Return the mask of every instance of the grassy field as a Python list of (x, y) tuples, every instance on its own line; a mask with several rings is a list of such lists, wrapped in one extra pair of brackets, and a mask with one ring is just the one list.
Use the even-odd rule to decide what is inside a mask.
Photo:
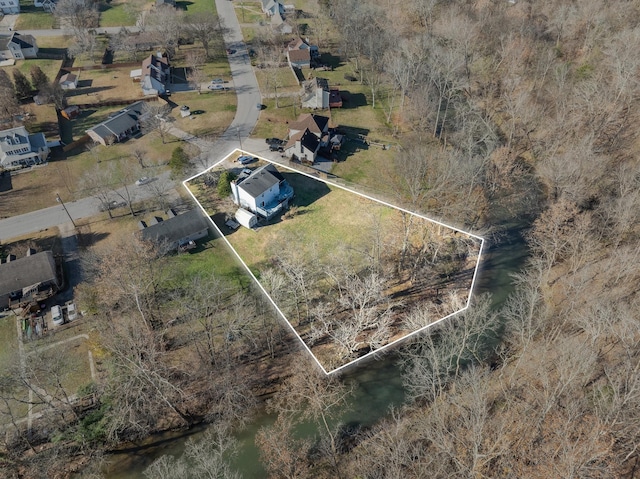
[(37, 9), (31, 4), (29, 9), (24, 8), (21, 4), (21, 11), (15, 25), (15, 30), (34, 30), (51, 29), (55, 27), (55, 21), (54, 16), (50, 13), (45, 12), (41, 9)]
[(301, 89), (292, 71), (289, 67), (283, 67), (277, 69), (275, 73), (267, 70), (267, 69), (254, 68), (262, 96), (270, 95), (268, 96), (275, 95), (275, 90), (273, 86), (269, 84), (274, 78), (274, 74), (279, 86), (277, 89), (280, 94), (287, 93), (298, 93)]
[(121, 68), (123, 69), (95, 70), (87, 70), (75, 73), (79, 75), (77, 88), (72, 90), (67, 90), (67, 100), (70, 105), (78, 104), (97, 103), (114, 99), (121, 99), (133, 102), (143, 97), (143, 93), (139, 83), (132, 81), (129, 77), (131, 68)]
[(51, 81), (54, 80), (62, 64), (62, 60), (34, 59), (29, 59), (16, 62), (16, 67), (31, 81), (30, 70), (34, 65), (38, 65)]
[(237, 18), (239, 23), (258, 23), (267, 21), (265, 16), (262, 12), (261, 6), (260, 2), (251, 2), (243, 1), (234, 4)]
[(100, 17), (99, 24), (101, 27), (120, 26), (128, 26), (135, 25), (138, 15), (144, 6), (144, 2), (136, 1), (132, 1), (126, 2), (122, 0), (115, 0), (108, 3), (100, 3)]
[(214, 0), (198, 0), (182, 1), (178, 0), (176, 3), (176, 8), (182, 8), (186, 10), (187, 14), (196, 14), (200, 13), (211, 12), (217, 15), (217, 11)]
[(176, 93), (172, 95), (172, 100), (180, 105), (185, 105), (189, 106), (191, 112), (203, 112), (183, 118), (180, 115), (179, 109), (174, 109), (171, 116), (175, 118), (175, 126), (180, 129), (199, 137), (212, 136), (219, 136), (231, 123), (235, 115), (236, 110), (237, 98), (234, 91), (220, 92), (208, 91), (199, 95), (197, 92), (186, 92)]

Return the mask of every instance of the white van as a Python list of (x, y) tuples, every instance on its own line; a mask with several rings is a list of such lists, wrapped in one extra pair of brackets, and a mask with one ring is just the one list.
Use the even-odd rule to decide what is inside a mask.
[(57, 326), (62, 324), (64, 323), (64, 319), (62, 313), (61, 307), (57, 305), (55, 305), (51, 307), (51, 315), (53, 324)]

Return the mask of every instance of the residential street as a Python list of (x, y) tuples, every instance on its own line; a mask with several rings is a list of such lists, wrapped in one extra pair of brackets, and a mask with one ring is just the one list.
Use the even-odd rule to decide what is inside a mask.
[[(260, 112), (256, 106), (262, 102), (257, 80), (249, 59), (247, 48), (243, 41), (240, 27), (234, 11), (233, 3), (226, 0), (215, 0), (219, 15), (227, 29), (225, 41), (227, 47), (236, 50), (235, 54), (228, 56), (237, 98), (237, 109), (235, 117), (229, 128), (214, 142), (206, 142), (174, 127), (170, 134), (197, 145), (202, 150), (201, 159), (197, 164), (213, 164), (241, 145), (248, 150), (250, 145), (270, 153), (263, 140), (248, 140), (250, 135), (258, 120)], [(18, 216), (0, 220), (0, 241), (54, 227), (71, 223), (68, 216), (60, 204), (55, 204), (55, 198), (52, 192), (52, 207)], [(64, 204), (74, 220), (88, 217), (98, 213), (100, 204), (95, 198), (90, 197)], [(64, 30), (52, 30), (20, 31), (37, 36), (59, 36), (71, 33)], [(153, 193), (147, 190), (130, 186), (136, 193), (136, 201), (151, 197)], [(117, 33), (121, 27), (99, 28), (99, 32)], [(253, 151), (262, 155), (263, 151)], [(136, 29), (127, 27), (131, 32)]]

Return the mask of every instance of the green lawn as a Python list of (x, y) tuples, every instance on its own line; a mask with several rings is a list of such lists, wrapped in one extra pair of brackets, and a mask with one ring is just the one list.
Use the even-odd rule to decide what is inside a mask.
[(236, 3), (234, 4), (237, 18), (239, 23), (256, 23), (265, 22), (266, 18), (262, 11), (260, 2), (244, 2)]
[(195, 14), (207, 12), (211, 12), (217, 14), (217, 11), (214, 0), (198, 0), (182, 1), (178, 0), (176, 3), (176, 7), (180, 7), (185, 8), (188, 14)]
[(46, 74), (50, 81), (54, 80), (62, 64), (61, 60), (32, 59), (17, 61), (16, 66), (30, 81), (30, 70), (32, 66), (36, 65), (40, 67), (42, 71)]
[(233, 120), (236, 110), (237, 97), (234, 91), (228, 91), (224, 92), (207, 90), (201, 94), (194, 92), (190, 92), (176, 93), (172, 95), (172, 100), (179, 105), (187, 105), (193, 113), (198, 111), (203, 113), (193, 114), (189, 117), (181, 118), (178, 108), (173, 111), (172, 116), (176, 118), (175, 125), (178, 128), (200, 137), (209, 136), (217, 136), (224, 132)]
[(110, 4), (101, 4), (99, 25), (102, 27), (119, 26), (128, 26), (135, 25), (138, 12), (135, 7), (128, 7), (125, 2), (120, 3), (112, 2)]
[(15, 30), (35, 30), (50, 29), (54, 28), (55, 20), (52, 14), (39, 9), (33, 9), (33, 11), (27, 11), (21, 10), (15, 25)]

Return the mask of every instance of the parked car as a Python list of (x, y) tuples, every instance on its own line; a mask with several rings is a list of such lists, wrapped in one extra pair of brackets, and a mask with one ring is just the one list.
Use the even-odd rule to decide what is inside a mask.
[(72, 321), (76, 320), (78, 316), (76, 307), (75, 303), (71, 302), (66, 305), (67, 315), (68, 321)]
[(151, 178), (147, 177), (143, 177), (139, 179), (135, 182), (136, 187), (137, 186), (141, 186), (149, 183), (153, 180)]
[(212, 84), (208, 86), (209, 91), (210, 90), (225, 90), (225, 89), (224, 85), (220, 84)]
[(190, 108), (186, 105), (184, 105), (180, 107), (180, 110), (183, 111), (188, 111), (189, 109)]
[(225, 81), (221, 78), (219, 78), (211, 80), (211, 84), (223, 84), (224, 82)]
[(270, 145), (274, 144), (276, 145), (280, 145), (284, 144), (284, 140), (283, 140), (276, 138), (267, 138), (265, 141), (266, 143)]
[(242, 165), (246, 165), (258, 161), (258, 158), (249, 156), (242, 156), (238, 158), (238, 160)]
[(284, 147), (278, 144), (270, 144), (269, 146), (269, 150), (272, 151), (277, 151), (281, 152), (284, 151)]
[(178, 247), (179, 252), (186, 252), (195, 248), (196, 248), (196, 243), (192, 240), (188, 240), (190, 241), (185, 241), (180, 243)]
[(63, 324), (64, 320), (61, 307), (57, 305), (55, 305), (51, 307), (51, 315), (53, 324), (57, 326)]

